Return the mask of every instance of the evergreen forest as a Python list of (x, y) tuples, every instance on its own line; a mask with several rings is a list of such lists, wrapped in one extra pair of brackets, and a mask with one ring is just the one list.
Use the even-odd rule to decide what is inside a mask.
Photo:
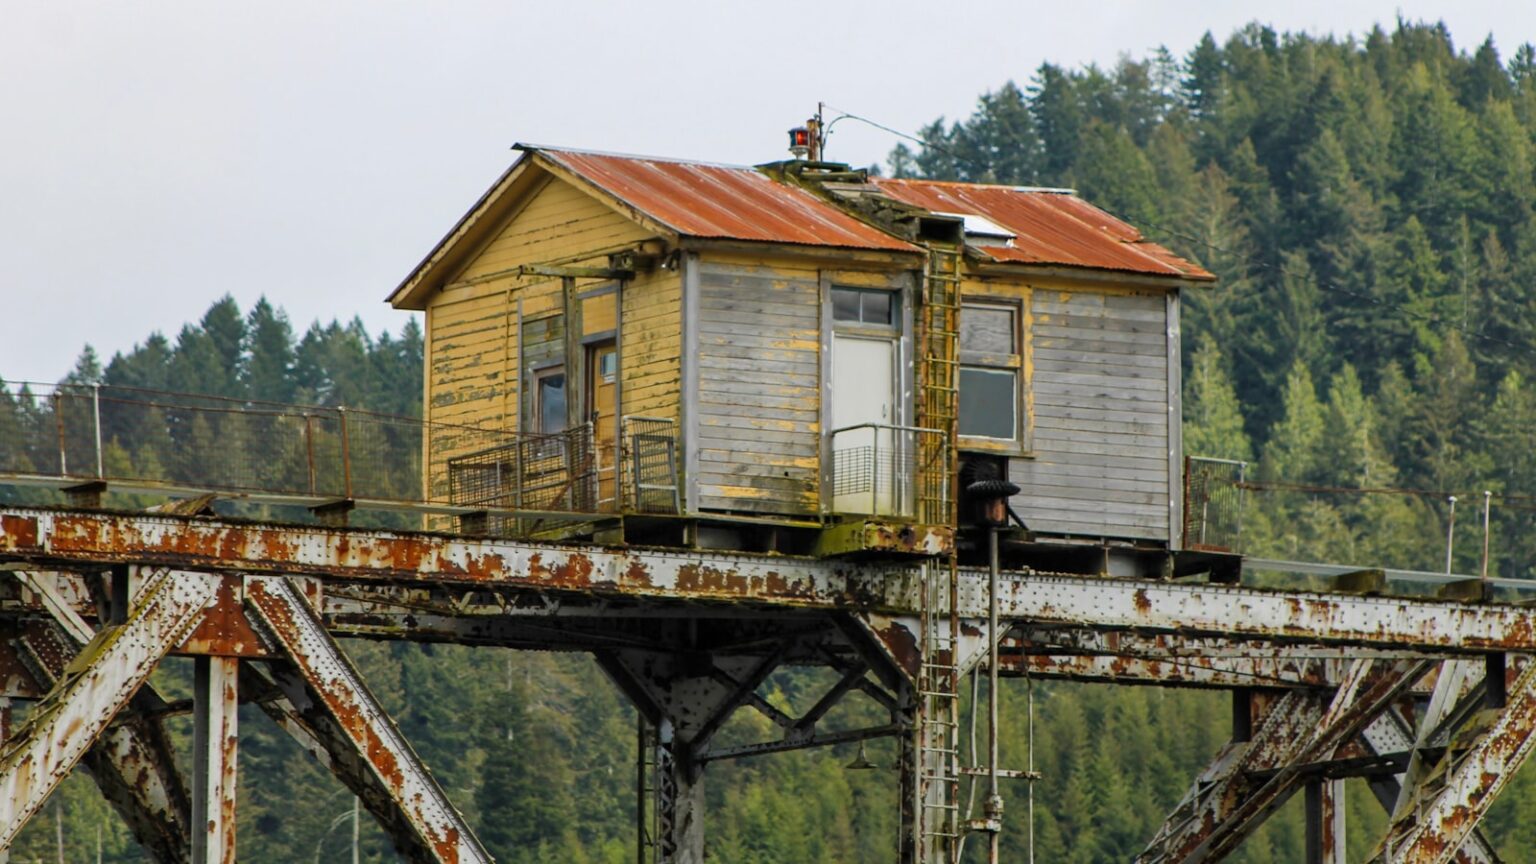
[[(1403, 21), (1349, 38), (1278, 32), (1261, 25), (1102, 67), (1042, 66), (981, 96), (970, 117), (936, 120), (890, 152), (886, 174), (1073, 189), (1219, 276), (1217, 285), (1187, 292), (1183, 313), (1186, 453), (1244, 461), (1254, 486), (1243, 526), (1243, 551), (1265, 557), (1427, 570), (1445, 568), (1450, 495), (1462, 501), (1450, 566), (1473, 575), (1483, 566), (1482, 505), (1489, 491), (1489, 574), (1536, 578), (1536, 47), (1455, 46), (1444, 26)], [(583, 657), (366, 641), (348, 644), (368, 680), (500, 862), (629, 862), (634, 855), (635, 715), (592, 662)], [(1004, 763), (1019, 768), (1029, 758), (1027, 702), (1034, 702), (1035, 861), (1074, 864), (1131, 860), (1229, 733), (1230, 705), (1222, 693), (1012, 682), (1005, 685)], [(358, 322), (294, 329), (282, 311), (263, 301), (245, 311), (225, 297), (171, 339), (154, 333), (131, 351), (103, 360), (88, 348), (65, 380), (418, 415), (423, 358), (419, 327), (372, 335)], [(892, 747), (881, 741), (867, 751), (875, 770), (850, 769), (852, 746), (711, 765), (707, 785), (710, 860), (730, 863), (890, 861), (897, 827)], [(350, 861), (352, 798), (259, 712), (242, 708), (239, 844), (243, 861)], [(75, 773), (15, 845), (14, 862), (69, 860), (144, 861), (89, 780)], [(1536, 861), (1536, 769), (1527, 769), (1504, 793), (1484, 828), (1507, 862)], [(1300, 801), (1293, 801), (1251, 838), (1233, 860), (1255, 864), (1303, 861)], [(1362, 784), (1349, 781), (1350, 861), (1365, 860), (1386, 818)], [(776, 674), (763, 689), (771, 701), (804, 709), (829, 683), (810, 673)], [(1026, 860), (1025, 787), (1010, 784), (1003, 860)], [(0, 386), (0, 445), (40, 407), (29, 394)], [(387, 841), (364, 814), (360, 834), (362, 862), (394, 861)], [(170, 699), (191, 693), (187, 664), (170, 659), (155, 680)], [(177, 454), (142, 448), (113, 458), (170, 462)], [(728, 731), (748, 738), (772, 733), (742, 717)], [(172, 733), (190, 740), (190, 721), (171, 717)], [(850, 704), (848, 719), (876, 708)]]

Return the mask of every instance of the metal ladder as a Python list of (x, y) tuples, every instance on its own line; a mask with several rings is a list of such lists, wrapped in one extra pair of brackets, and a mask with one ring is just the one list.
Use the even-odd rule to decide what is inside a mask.
[(928, 257), (919, 312), (918, 414), (917, 425), (942, 432), (941, 436), (923, 436), (919, 438), (919, 518), (923, 523), (954, 525), (957, 511), (953, 485), (957, 467), (955, 442), (958, 430), (958, 339), (962, 243), (927, 242)]
[(958, 851), (961, 827), (959, 730), (960, 722), (959, 670), (956, 660), (957, 618), (955, 604), (957, 572), (953, 555), (946, 561), (938, 561), (924, 567), (922, 623), (922, 661), (919, 674), (920, 718), (918, 763), (922, 862), (953, 862)]
[[(960, 719), (960, 673), (957, 656), (958, 612), (958, 567), (953, 551), (944, 559), (923, 567), (922, 608), (922, 661), (919, 674), (920, 716), (918, 764), (921, 855), (923, 861), (953, 862), (959, 850), (961, 833), (959, 733)], [(943, 437), (923, 439), (920, 464), (928, 476), (920, 478), (920, 519), (929, 524), (957, 525), (958, 505), (956, 488), (958, 415), (958, 340), (962, 243), (929, 241), (927, 265), (921, 299), (918, 425), (943, 432)]]

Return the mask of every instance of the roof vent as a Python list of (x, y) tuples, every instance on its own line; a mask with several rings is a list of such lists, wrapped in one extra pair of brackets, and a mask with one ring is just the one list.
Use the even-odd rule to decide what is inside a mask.
[(986, 217), (976, 214), (934, 211), (936, 215), (957, 219), (962, 222), (965, 239), (978, 245), (1010, 246), (1017, 235), (1012, 231)]

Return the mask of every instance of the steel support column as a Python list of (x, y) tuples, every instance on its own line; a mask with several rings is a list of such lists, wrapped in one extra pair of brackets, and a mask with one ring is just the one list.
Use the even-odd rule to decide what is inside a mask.
[(188, 635), (216, 594), (218, 579), (202, 574), (165, 571), (152, 576), (141, 590), (124, 624), (104, 628), (87, 644), (74, 665), (33, 711), (0, 755), (0, 848), (8, 847), (16, 835), (142, 685), (162, 657)]
[(701, 864), (704, 860), (703, 772), (711, 739), (738, 708), (748, 704), (764, 709), (754, 697), (758, 687), (779, 666), (785, 645), (761, 655), (716, 655), (700, 650), (669, 652), (629, 649), (599, 652), (596, 656), (601, 667), (658, 732), (655, 759), (658, 835), (655, 839), (658, 864)]
[(1319, 777), (1308, 780), (1305, 786), (1305, 852), (1307, 864), (1345, 864), (1345, 848), (1346, 830), (1343, 780)]
[(234, 864), (236, 852), (235, 838), (238, 735), (238, 682), (239, 660), (227, 657), (202, 656), (195, 658), (194, 693), (193, 778), (191, 847), (193, 864)]
[(247, 581), (247, 601), (277, 641), (309, 691), (288, 695), (302, 701), (297, 710), (320, 717), (341, 735), (350, 752), (360, 758), (389, 791), (409, 830), (395, 834), (398, 851), (409, 861), (454, 864), (461, 862), (490, 862), (490, 857), (460, 814), (453, 806), (324, 627), (316, 612), (295, 583), (285, 577), (252, 577)]

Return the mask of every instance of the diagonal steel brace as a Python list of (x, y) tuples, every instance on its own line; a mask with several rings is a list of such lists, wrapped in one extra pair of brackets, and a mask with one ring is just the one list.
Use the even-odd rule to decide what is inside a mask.
[(296, 714), (304, 718), (310, 730), (326, 747), (344, 750), (360, 759), (387, 790), (405, 824), (393, 833), (401, 854), (409, 861), (434, 864), (489, 863), (492, 859), (367, 686), (294, 582), (286, 577), (251, 576), (247, 583), (247, 601), (275, 638), (305, 686), (301, 691), (288, 679), (291, 690), (285, 690)]
[[(1425, 780), (1442, 782), (1437, 791), (1415, 801), (1397, 814), (1373, 860), (1395, 864), (1408, 861), (1417, 864), (1445, 864), (1466, 841), (1536, 745), (1536, 663), (1530, 663), (1519, 676), (1503, 708), (1489, 709), (1468, 722), (1462, 733), (1471, 736), (1470, 747), (1450, 764), (1443, 764)], [(1423, 786), (1416, 790), (1407, 790), (1409, 795), (1424, 795)], [(1441, 762), (1451, 762), (1454, 745)]]
[(0, 753), (0, 848), (7, 848), (26, 823), (145, 682), (162, 657), (182, 641), (200, 620), (203, 610), (213, 601), (219, 582), (215, 576), (164, 570), (147, 579), (122, 624), (103, 628), (93, 637)]

